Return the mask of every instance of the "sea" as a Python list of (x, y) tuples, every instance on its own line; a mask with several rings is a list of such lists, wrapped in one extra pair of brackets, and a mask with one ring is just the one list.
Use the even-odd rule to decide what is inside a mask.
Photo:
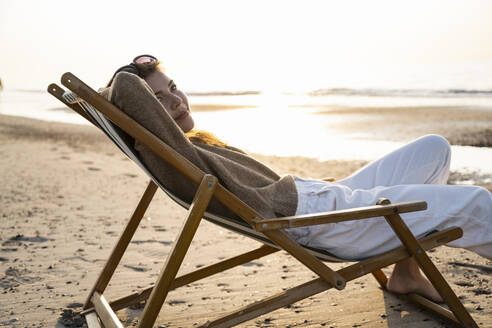
[[(279, 156), (301, 156), (325, 160), (374, 160), (403, 145), (405, 141), (382, 140), (375, 138), (369, 133), (344, 132), (339, 129), (331, 129), (332, 125), (347, 119), (342, 110), (357, 107), (429, 107), (451, 106), (465, 110), (476, 109), (492, 112), (492, 61), (465, 66), (450, 65), (449, 72), (439, 65), (439, 71), (423, 70), (417, 74), (414, 69), (410, 78), (386, 78), (371, 84), (367, 78), (365, 83), (335, 82), (331, 81), (308, 89), (266, 90), (236, 87), (232, 90), (219, 86), (210, 86), (210, 90), (187, 90), (192, 110), (194, 104), (209, 105), (230, 105), (236, 109), (198, 111), (193, 113), (198, 128), (210, 131), (230, 144), (254, 153)], [(0, 94), (0, 114), (20, 116), (43, 120), (63, 122), (74, 124), (88, 124), (85, 120), (64, 107), (59, 101), (42, 89), (29, 90), (5, 88)], [(490, 183), (492, 175), (492, 147), (452, 146), (453, 157), (451, 169), (460, 172), (472, 172), (483, 180), (479, 183)], [(342, 115), (318, 115), (331, 108), (341, 111)], [(471, 180), (461, 183), (477, 183)]]

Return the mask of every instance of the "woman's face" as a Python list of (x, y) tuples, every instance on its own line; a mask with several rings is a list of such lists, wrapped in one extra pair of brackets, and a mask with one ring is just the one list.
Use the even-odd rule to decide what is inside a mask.
[(152, 89), (158, 99), (170, 115), (185, 133), (191, 130), (194, 126), (194, 122), (190, 112), (188, 101), (186, 95), (176, 87), (175, 82), (161, 71), (158, 70), (153, 72), (144, 79)]

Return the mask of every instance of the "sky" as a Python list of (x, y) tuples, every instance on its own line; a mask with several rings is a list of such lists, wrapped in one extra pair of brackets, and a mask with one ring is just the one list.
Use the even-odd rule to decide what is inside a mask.
[(117, 68), (130, 62), (137, 55), (145, 53), (153, 54), (163, 62), (168, 74), (172, 76), (183, 90), (261, 90), (293, 88), (310, 88), (326, 84), (340, 85), (353, 83), (359, 79), (369, 85), (382, 76), (388, 79), (398, 73), (400, 67), (423, 67), (475, 61), (492, 61), (492, 1), (483, 0), (387, 1), (257, 1), (253, 0), (243, 1), (216, 0), (206, 1), (122, 1), (0, 0), (0, 75), (6, 88), (43, 89), (51, 82), (58, 81), (62, 73), (69, 70), (91, 85), (103, 86)]

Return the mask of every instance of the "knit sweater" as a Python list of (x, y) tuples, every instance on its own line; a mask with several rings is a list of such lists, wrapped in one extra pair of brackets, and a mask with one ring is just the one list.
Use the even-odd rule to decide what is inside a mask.
[[(243, 152), (231, 147), (222, 147), (207, 145), (201, 142), (191, 142), (175, 122), (155, 96), (152, 90), (144, 80), (133, 74), (122, 72), (117, 74), (110, 88), (104, 90), (100, 93), (132, 118), (206, 173), (214, 175), (223, 186), (265, 218), (270, 218), (295, 215), (297, 204), (297, 191), (293, 177), (289, 175), (281, 177), (265, 165), (257, 161)], [(139, 142), (135, 140), (134, 146), (142, 161), (156, 178), (170, 191), (184, 201), (191, 203), (198, 186), (185, 177), (176, 169), (164, 161)], [(213, 213), (229, 217), (234, 214), (224, 206), (214, 199), (207, 210)]]

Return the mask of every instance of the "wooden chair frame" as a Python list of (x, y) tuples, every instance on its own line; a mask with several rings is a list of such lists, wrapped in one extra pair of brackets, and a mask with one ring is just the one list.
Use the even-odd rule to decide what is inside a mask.
[[(283, 249), (320, 277), (239, 309), (227, 315), (206, 323), (200, 327), (230, 327), (306, 298), (331, 288), (342, 290), (347, 282), (371, 273), (385, 290), (387, 279), (381, 268), (413, 256), (424, 273), (442, 297), (450, 310), (416, 294), (407, 294), (407, 298), (460, 327), (478, 327), (472, 318), (428, 256), (425, 251), (462, 237), (461, 228), (450, 228), (417, 240), (398, 214), (426, 209), (427, 203), (418, 201), (390, 204), (389, 200), (383, 199), (373, 206), (339, 211), (273, 219), (265, 219), (217, 182), (217, 177), (206, 174), (124, 113), (72, 74), (66, 73), (61, 78), (62, 84), (100, 112), (117, 126), (150, 149), (165, 161), (177, 169), (198, 186), (185, 222), (174, 243), (154, 286), (108, 303), (103, 294), (158, 187), (155, 183), (151, 180), (97, 280), (89, 294), (83, 312), (89, 327), (123, 327), (115, 314), (116, 311), (146, 299), (145, 305), (137, 327), (149, 327), (153, 326), (169, 291), (187, 284), (270, 254)], [(337, 271), (331, 269), (306, 249), (289, 237), (282, 229), (286, 228), (379, 217), (384, 217), (404, 245), (385, 253), (363, 260)], [(276, 247), (265, 245), (251, 251), (181, 276), (175, 277), (202, 218), (212, 197), (224, 204), (246, 222), (273, 242)], [(55, 84), (51, 84), (47, 91), (88, 120), (94, 122), (77, 103), (68, 102), (63, 98), (64, 90)]]

